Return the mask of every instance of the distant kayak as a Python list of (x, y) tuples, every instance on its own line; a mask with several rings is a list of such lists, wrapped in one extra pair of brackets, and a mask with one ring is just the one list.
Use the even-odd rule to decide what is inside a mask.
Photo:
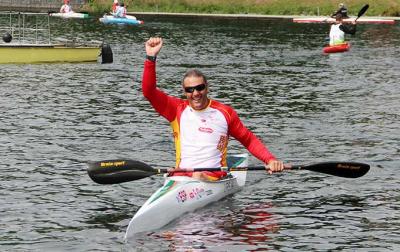
[[(334, 23), (336, 19), (329, 17), (330, 18), (324, 17), (308, 17), (306, 18), (293, 18), (293, 22), (298, 23)], [(356, 23), (366, 23), (385, 24), (395, 24), (395, 20), (391, 19), (379, 18), (359, 18)], [(354, 21), (357, 17), (350, 17), (352, 18), (343, 19), (343, 22), (350, 22)]]
[(347, 51), (350, 49), (350, 43), (342, 43), (344, 44), (340, 44), (331, 46), (327, 46), (323, 48), (323, 52), (326, 53), (339, 53)]
[(84, 19), (89, 18), (89, 14), (85, 13), (81, 13), (72, 12), (68, 13), (49, 13), (49, 15), (53, 17), (70, 18)]
[(139, 25), (144, 23), (143, 21), (139, 20), (136, 19), (136, 17), (127, 15), (125, 18), (118, 18), (111, 15), (104, 15), (103, 17), (99, 19), (100, 21), (101, 22), (105, 24), (120, 24), (135, 25)]

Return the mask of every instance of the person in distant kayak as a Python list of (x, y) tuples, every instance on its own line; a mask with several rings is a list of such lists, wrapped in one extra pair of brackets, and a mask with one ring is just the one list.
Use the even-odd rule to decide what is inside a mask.
[(117, 9), (119, 6), (118, 0), (114, 0), (112, 5), (112, 9), (111, 13), (113, 14), (116, 13)]
[(346, 7), (343, 3), (340, 3), (339, 5), (339, 9), (331, 15), (331, 17), (335, 18), (337, 14), (341, 14), (342, 18), (347, 19), (345, 18), (349, 18), (348, 13), (348, 11)]
[(345, 43), (345, 34), (350, 34), (354, 35), (356, 32), (356, 24), (354, 21), (350, 24), (343, 24), (343, 19), (341, 15), (342, 14), (337, 14), (335, 19), (335, 23), (331, 25), (329, 37), (329, 45), (331, 46)]
[(153, 107), (158, 113), (169, 121), (171, 125), (175, 142), (176, 154), (176, 170), (172, 175), (189, 176), (205, 180), (217, 180), (227, 175), (226, 172), (179, 172), (179, 168), (219, 168), (227, 165), (226, 159), (229, 136), (234, 137), (256, 157), (264, 163), (269, 165), (269, 173), (282, 171), (285, 168), (283, 162), (278, 160), (258, 138), (248, 129), (244, 125), (233, 108), (208, 97), (209, 89), (209, 84), (204, 74), (198, 70), (194, 69), (187, 71), (182, 80), (182, 90), (187, 99), (181, 99), (167, 95), (156, 86), (156, 58), (162, 47), (163, 43), (162, 38), (150, 38), (145, 44), (146, 55), (142, 83), (142, 89), (144, 97), (147, 98)]
[(116, 11), (115, 14), (112, 15), (115, 17), (122, 18), (126, 18), (126, 13), (127, 11), (125, 6), (124, 3), (119, 3), (119, 6)]
[(62, 5), (60, 9), (60, 13), (72, 13), (73, 11), (70, 5), (69, 6), (70, 0), (64, 0), (64, 5)]

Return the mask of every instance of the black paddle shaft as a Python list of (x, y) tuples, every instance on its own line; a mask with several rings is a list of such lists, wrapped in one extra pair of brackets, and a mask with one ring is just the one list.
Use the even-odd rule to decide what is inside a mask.
[[(119, 159), (117, 160), (107, 160), (95, 162), (89, 162), (88, 165), (87, 171), (91, 179), (97, 183), (102, 184), (114, 184), (137, 180), (154, 175), (167, 173), (173, 171), (173, 169), (155, 169), (145, 163), (138, 161), (126, 159)], [(321, 162), (319, 163), (304, 165), (291, 165), (285, 166), (285, 169), (303, 169), (346, 178), (357, 178), (363, 176), (369, 171), (370, 167), (368, 164), (353, 162)], [(181, 169), (181, 171), (188, 171), (192, 172), (199, 171), (219, 171), (223, 170), (227, 171), (240, 170), (265, 170), (265, 166), (254, 166), (252, 167), (228, 168), (205, 168), (185, 169)]]
[(367, 3), (364, 7), (363, 5), (363, 7), (359, 12), (356, 19), (354, 20), (356, 21), (364, 14), (366, 14), (364, 13), (368, 10), (369, 6)]

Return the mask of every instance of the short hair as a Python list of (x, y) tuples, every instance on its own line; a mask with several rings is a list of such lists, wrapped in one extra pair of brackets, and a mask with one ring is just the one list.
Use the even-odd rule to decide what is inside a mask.
[(188, 77), (199, 77), (203, 78), (205, 84), (207, 84), (207, 79), (203, 73), (199, 70), (195, 69), (191, 69), (187, 71), (184, 76), (182, 80), (182, 84), (183, 86), (184, 80)]

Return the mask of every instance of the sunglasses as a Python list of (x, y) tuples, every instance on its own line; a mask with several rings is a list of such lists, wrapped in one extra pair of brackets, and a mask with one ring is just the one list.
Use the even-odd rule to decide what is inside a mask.
[(192, 93), (195, 91), (193, 90), (201, 91), (205, 89), (206, 88), (206, 84), (203, 83), (196, 86), (190, 87), (184, 87), (185, 92), (188, 93)]

